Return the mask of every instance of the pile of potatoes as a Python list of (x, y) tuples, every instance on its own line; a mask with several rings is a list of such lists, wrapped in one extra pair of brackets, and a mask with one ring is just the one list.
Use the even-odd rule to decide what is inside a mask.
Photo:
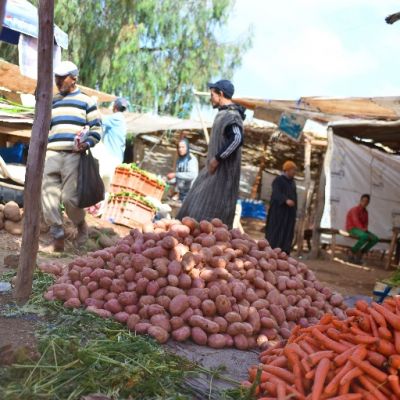
[(289, 337), (292, 329), (298, 324), (304, 327), (316, 323), (324, 313), (330, 312), (343, 319), (345, 307), (342, 296), (333, 293), (319, 282), (305, 264), (299, 262), (279, 249), (272, 249), (266, 240), (255, 241), (238, 230), (230, 230), (218, 219), (198, 223), (190, 218), (184, 218), (182, 222), (175, 220), (162, 220), (144, 227), (143, 231), (133, 230), (114, 246), (88, 254), (72, 261), (45, 294), (47, 300), (62, 300), (66, 307), (77, 308), (82, 306), (102, 317), (111, 317), (122, 323), (126, 323), (129, 329), (141, 334), (149, 334), (162, 344), (171, 337), (178, 341), (193, 340), (196, 344), (219, 348), (234, 346), (240, 350), (261, 346), (271, 341)]
[(15, 235), (22, 235), (22, 221), (23, 215), (21, 210), (16, 202), (11, 201), (4, 204), (0, 204), (0, 230), (5, 229), (9, 233)]

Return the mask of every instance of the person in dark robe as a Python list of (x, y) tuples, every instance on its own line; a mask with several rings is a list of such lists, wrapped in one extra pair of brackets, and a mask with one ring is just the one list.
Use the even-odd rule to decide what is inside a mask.
[(213, 124), (209, 145), (206, 165), (200, 173), (190, 190), (177, 216), (178, 220), (188, 216), (198, 221), (219, 218), (230, 228), (232, 229), (239, 189), (241, 162), (241, 147), (243, 143), (243, 122), (245, 118), (244, 107), (233, 103), (234, 86), (229, 80), (221, 80), (213, 84), (209, 84), (212, 107), (219, 109)]
[(296, 219), (297, 205), (297, 198), (296, 185), (294, 179), (297, 169), (295, 163), (291, 161), (286, 161), (283, 166), (283, 174), (275, 178), (272, 184), (272, 192), (270, 206), (267, 217), (266, 232), (266, 238), (269, 242), (272, 248), (280, 248), (288, 254), (290, 254), (294, 233)]

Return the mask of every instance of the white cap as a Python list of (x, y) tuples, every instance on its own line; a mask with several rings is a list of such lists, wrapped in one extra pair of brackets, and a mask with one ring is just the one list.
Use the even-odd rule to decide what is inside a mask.
[(69, 61), (63, 61), (59, 63), (59, 64), (54, 70), (54, 75), (59, 76), (66, 76), (70, 75), (75, 77), (78, 76), (78, 72), (79, 72), (78, 68), (73, 62)]

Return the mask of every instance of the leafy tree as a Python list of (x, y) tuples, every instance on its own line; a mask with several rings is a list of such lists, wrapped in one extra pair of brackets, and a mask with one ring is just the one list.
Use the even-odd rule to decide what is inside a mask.
[(231, 13), (234, 0), (60, 0), (56, 1), (55, 20), (59, 27), (69, 34), (70, 44), (67, 52), (62, 56), (77, 63), (80, 68), (80, 81), (85, 85), (128, 97), (132, 103), (164, 113), (187, 115), (190, 111), (193, 98), (192, 87), (204, 88), (206, 82), (216, 77), (230, 77), (235, 69), (240, 65), (242, 54), (251, 46), (251, 35), (250, 31), (234, 43), (224, 43), (220, 38), (222, 30), (226, 25)]

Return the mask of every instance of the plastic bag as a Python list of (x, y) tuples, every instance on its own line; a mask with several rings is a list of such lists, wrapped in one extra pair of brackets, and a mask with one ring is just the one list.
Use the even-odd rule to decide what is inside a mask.
[(78, 181), (78, 207), (85, 208), (95, 205), (104, 199), (105, 188), (99, 172), (99, 165), (97, 160), (92, 155), (89, 148), (85, 153), (81, 153), (79, 166)]

